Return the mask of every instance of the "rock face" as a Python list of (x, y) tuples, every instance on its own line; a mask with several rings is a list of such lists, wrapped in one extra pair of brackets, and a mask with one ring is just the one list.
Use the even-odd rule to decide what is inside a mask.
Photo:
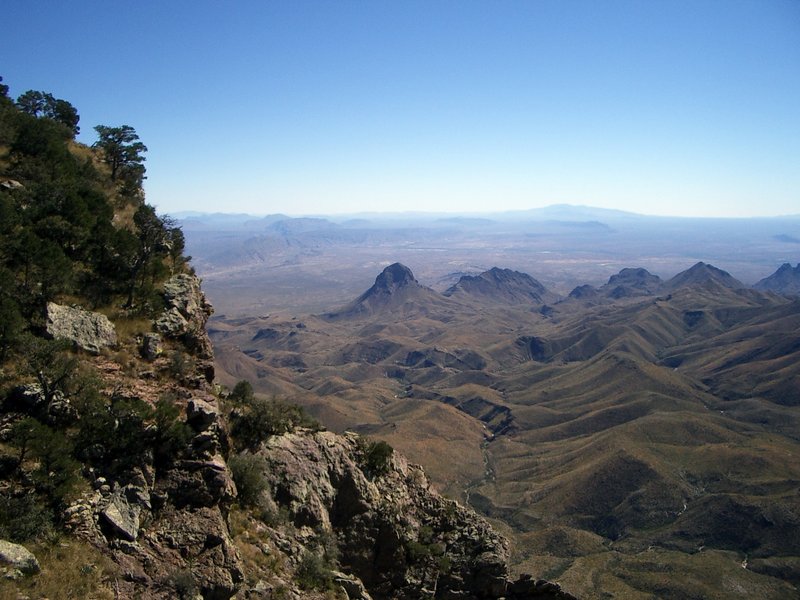
[(212, 306), (208, 303), (200, 286), (200, 280), (195, 276), (188, 274), (180, 274), (172, 277), (164, 286), (164, 296), (168, 307), (156, 321), (155, 326), (159, 332), (169, 337), (182, 340), (190, 351), (199, 358), (206, 359), (211, 359), (213, 355), (211, 346), (205, 331), (205, 325), (213, 310)]
[(0, 563), (7, 565), (12, 571), (9, 576), (14, 577), (14, 571), (18, 571), (21, 575), (32, 575), (40, 572), (40, 566), (35, 556), (22, 545), (12, 543), (4, 540), (0, 540)]
[(374, 458), (374, 450), (356, 435), (339, 436), (334, 433), (301, 431), (270, 438), (259, 452), (265, 462), (263, 474), (269, 481), (275, 502), (286, 509), (295, 527), (333, 533), (338, 543), (342, 567), (359, 578), (372, 598), (379, 600), (431, 597), (488, 599), (511, 598), (572, 598), (555, 585), (526, 579), (516, 582), (510, 581), (507, 569), (508, 543), (474, 512), (438, 495), (430, 486), (422, 469), (394, 453), (382, 463)]
[(194, 391), (196, 395), (185, 402), (184, 420), (190, 429), (188, 444), (158, 463), (145, 454), (143, 462), (118, 475), (116, 479), (98, 475), (94, 483), (95, 492), (84, 496), (65, 511), (64, 518), (70, 531), (109, 553), (124, 575), (117, 584), (121, 598), (165, 599), (181, 596), (172, 581), (180, 573), (204, 599), (226, 600), (236, 593), (244, 576), (240, 557), (228, 529), (225, 515), (237, 492), (226, 462), (219, 453), (227, 442), (215, 398), (208, 393)]
[(79, 308), (60, 305), (50, 302), (47, 306), (47, 316), (46, 331), (51, 337), (67, 339), (83, 350), (98, 354), (102, 349), (117, 346), (117, 338), (115, 327), (105, 315), (84, 310)]

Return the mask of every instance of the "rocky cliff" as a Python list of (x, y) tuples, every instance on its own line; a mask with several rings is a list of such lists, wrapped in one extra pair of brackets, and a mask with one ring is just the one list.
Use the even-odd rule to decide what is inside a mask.
[[(512, 582), (507, 569), (508, 543), (474, 512), (435, 493), (420, 466), (410, 464), (385, 443), (368, 441), (355, 434), (338, 435), (315, 428), (273, 427), (280, 415), (243, 436), (241, 418), (252, 408), (231, 402), (212, 387), (214, 366), (204, 324), (212, 311), (195, 276), (179, 273), (163, 285), (164, 311), (121, 335), (109, 319), (78, 307), (48, 306), (48, 335), (72, 343), (83, 366), (97, 375), (98, 394), (111, 399), (96, 413), (82, 405), (76, 409), (61, 392), (49, 398), (35, 383), (8, 397), (4, 407), (5, 438), (29, 415), (71, 420), (73, 428), (99, 427), (80, 470), (87, 488), (62, 505), (59, 519), (70, 538), (80, 540), (112, 560), (99, 587), (119, 598), (306, 598), (325, 597), (391, 599), (414, 598), (571, 598), (555, 585), (527, 577)], [(9, 567), (13, 577), (34, 578), (40, 576)]]

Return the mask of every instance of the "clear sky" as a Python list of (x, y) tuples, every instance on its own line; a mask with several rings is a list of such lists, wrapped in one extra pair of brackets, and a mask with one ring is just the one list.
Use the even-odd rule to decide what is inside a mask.
[(73, 103), (81, 114), (81, 140), (92, 143), (94, 124), (132, 125), (148, 147), (146, 197), (163, 212), (203, 211), (304, 214), (391, 210), (482, 211), (535, 208), (555, 203), (583, 204), (653, 214), (700, 216), (740, 216), (800, 213), (800, 0), (463, 1), (141, 0), (137, 2), (69, 0), (4, 0), (0, 52), (0, 72), (14, 97), (29, 89), (48, 91)]

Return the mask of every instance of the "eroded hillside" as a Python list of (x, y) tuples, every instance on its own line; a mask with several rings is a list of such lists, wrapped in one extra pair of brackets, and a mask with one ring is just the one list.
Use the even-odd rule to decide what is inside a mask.
[(436, 485), (451, 496), (464, 499), (510, 532), (516, 567), (561, 582), (570, 592), (592, 598), (608, 593), (631, 598), (676, 597), (788, 597), (797, 593), (800, 571), (798, 483), (800, 479), (798, 406), (800, 305), (795, 298), (752, 290), (725, 272), (703, 262), (665, 282), (641, 269), (625, 269), (600, 288), (582, 287), (561, 301), (544, 304), (541, 283), (526, 276), (497, 278), (500, 270), (465, 279), (444, 296), (420, 285), (408, 269), (394, 265), (378, 277), (372, 289), (341, 309), (314, 316), (214, 319), (210, 329), (223, 379), (249, 377), (259, 391), (293, 398), (334, 429), (351, 430), (384, 438), (427, 469)]

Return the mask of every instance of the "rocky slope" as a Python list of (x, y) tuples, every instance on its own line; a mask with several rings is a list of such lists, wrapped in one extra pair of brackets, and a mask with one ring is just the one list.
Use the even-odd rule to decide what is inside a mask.
[[(260, 477), (267, 483), (253, 507), (241, 502), (226, 457), (233, 456), (226, 413), (212, 387), (213, 371), (205, 323), (211, 312), (195, 276), (180, 273), (164, 284), (165, 311), (127, 336), (117, 336), (113, 323), (98, 313), (53, 304), (50, 308), (49, 334), (70, 341), (85, 352), (80, 358), (100, 375), (103, 389), (116, 397), (156, 406), (166, 393), (180, 412), (175, 422), (186, 428), (186, 435), (165, 451), (166, 438), (157, 432), (158, 424), (142, 423), (135, 451), (123, 468), (103, 469), (84, 465), (83, 473), (91, 488), (75, 498), (63, 509), (63, 522), (71, 537), (89, 544), (112, 561), (105, 582), (119, 598), (311, 598), (331, 593), (341, 598), (572, 598), (554, 585), (527, 577), (514, 581), (507, 574), (508, 542), (473, 512), (435, 493), (420, 466), (411, 465), (385, 444), (369, 443), (355, 434), (343, 435), (304, 429), (263, 438), (248, 455), (259, 458)], [(142, 356), (123, 367), (100, 350), (107, 346), (119, 348), (134, 342)], [(6, 403), (5, 422), (10, 424), (45, 401), (34, 389), (34, 399), (25, 406)], [(186, 364), (178, 375), (165, 347), (185, 353)], [(33, 571), (11, 566), (14, 577), (37, 577)], [(319, 555), (326, 543), (332, 557)], [(53, 412), (56, 403), (52, 401), (42, 410)], [(318, 554), (321, 562), (308, 572)]]

